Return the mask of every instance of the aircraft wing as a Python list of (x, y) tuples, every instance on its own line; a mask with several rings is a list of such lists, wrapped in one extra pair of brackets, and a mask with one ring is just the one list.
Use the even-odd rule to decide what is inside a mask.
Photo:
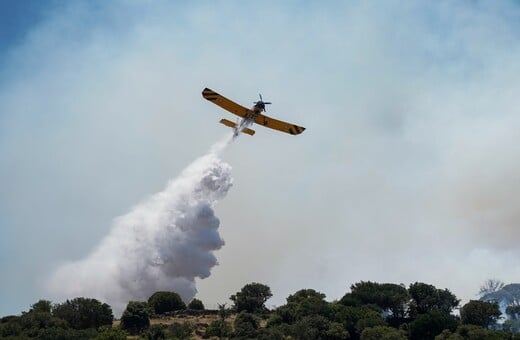
[(202, 92), (203, 97), (208, 100), (228, 111), (243, 118), (247, 116), (252, 114), (252, 111), (224, 97), (208, 88), (205, 88)]
[(293, 135), (297, 135), (303, 132), (305, 128), (269, 117), (262, 114), (260, 114), (255, 118), (254, 122), (263, 126), (280, 131)]

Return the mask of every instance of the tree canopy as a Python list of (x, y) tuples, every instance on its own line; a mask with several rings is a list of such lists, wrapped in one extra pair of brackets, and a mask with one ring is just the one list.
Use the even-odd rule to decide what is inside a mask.
[(488, 302), (476, 300), (471, 300), (460, 309), (461, 322), (464, 324), (468, 324), (480, 326), (486, 328), (497, 321), (501, 315), (498, 303), (494, 302)]
[[(111, 307), (94, 299), (80, 297), (55, 304), (47, 300), (40, 300), (33, 304), (27, 313), (0, 317), (0, 338), (17, 339), (125, 339), (129, 334), (146, 339), (213, 337), (240, 339), (316, 339), (331, 340), (336, 339), (367, 340), (376, 339), (399, 340), (466, 340), (481, 339), (520, 340), (520, 305), (516, 302), (517, 284), (510, 284), (491, 294), (508, 298), (499, 302), (506, 307), (503, 324), (498, 322), (501, 316), (497, 302), (471, 300), (460, 309), (460, 316), (452, 314), (460, 301), (447, 289), (440, 289), (426, 283), (414, 282), (407, 287), (390, 283), (360, 282), (352, 285), (350, 290), (338, 301), (327, 301), (324, 293), (308, 288), (299, 290), (287, 296), (286, 303), (272, 310), (266, 308), (265, 303), (271, 295), (270, 287), (255, 282), (247, 285), (232, 296), (234, 308), (227, 308), (225, 304), (219, 304), (219, 309), (194, 311), (200, 307), (204, 308), (201, 300), (193, 299), (189, 304), (190, 309), (170, 315), (168, 319), (174, 318), (174, 322), (163, 322), (165, 315), (155, 315), (165, 304), (167, 311), (183, 307), (179, 295), (169, 292), (158, 292), (151, 296), (148, 302), (130, 301), (121, 317), (120, 326), (112, 322)], [(171, 301), (177, 303), (176, 307), (172, 307)], [(151, 325), (150, 317), (156, 318)], [(508, 306), (503, 301), (511, 301)]]
[(144, 330), (149, 328), (150, 324), (150, 318), (149, 307), (146, 302), (134, 301), (130, 301), (127, 306), (121, 317), (121, 328), (127, 331), (132, 334), (138, 334)]
[(446, 289), (438, 289), (432, 285), (417, 282), (410, 285), (408, 291), (412, 300), (410, 303), (410, 313), (413, 315), (428, 313), (434, 311), (438, 311), (442, 313), (450, 313), (458, 306), (459, 302), (455, 295)]
[(79, 297), (71, 300), (67, 300), (63, 303), (54, 305), (52, 308), (52, 312), (53, 316), (66, 320), (72, 328), (77, 329), (99, 328), (100, 326), (107, 325), (111, 325), (113, 320), (113, 314), (110, 306), (95, 299)]
[(148, 300), (148, 304), (155, 314), (161, 314), (174, 311), (186, 309), (186, 305), (178, 294), (174, 292), (163, 291), (159, 291), (150, 296)]
[(254, 313), (266, 311), (265, 303), (272, 295), (270, 287), (264, 284), (258, 283), (251, 283), (245, 285), (240, 291), (230, 297), (234, 304), (234, 307), (237, 312), (245, 311), (250, 313)]

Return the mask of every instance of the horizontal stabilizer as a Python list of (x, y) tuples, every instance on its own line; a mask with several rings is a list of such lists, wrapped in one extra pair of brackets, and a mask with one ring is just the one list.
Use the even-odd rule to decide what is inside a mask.
[[(237, 125), (237, 124), (233, 122), (226, 119), (221, 119), (220, 122), (221, 124), (225, 125), (234, 129), (236, 129)], [(242, 129), (243, 134), (244, 133), (251, 135), (251, 136), (255, 134), (255, 131), (251, 129), (247, 128)]]
[(251, 129), (247, 128), (245, 128), (241, 131), (244, 133), (251, 135), (251, 136), (255, 134), (255, 131)]
[(232, 128), (236, 128), (237, 124), (233, 122), (226, 119), (222, 119), (221, 118), (220, 123)]

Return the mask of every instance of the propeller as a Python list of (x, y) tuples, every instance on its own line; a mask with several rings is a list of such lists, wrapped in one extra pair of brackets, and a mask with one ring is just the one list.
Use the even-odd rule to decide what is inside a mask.
[(266, 111), (265, 105), (269, 105), (273, 103), (269, 102), (264, 102), (261, 94), (259, 94), (260, 101), (254, 102), (254, 104), (259, 104), (257, 103), (264, 104), (263, 112), (264, 111)]

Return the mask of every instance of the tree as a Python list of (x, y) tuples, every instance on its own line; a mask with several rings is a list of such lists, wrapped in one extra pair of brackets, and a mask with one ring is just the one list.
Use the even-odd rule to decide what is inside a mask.
[(358, 300), (362, 305), (370, 304), (374, 304), (380, 307), (385, 312), (389, 314), (387, 318), (391, 324), (399, 325), (406, 316), (406, 312), (410, 298), (408, 291), (404, 286), (395, 284), (387, 283), (382, 284), (369, 281), (365, 282), (362, 281), (351, 286), (351, 292), (347, 299), (352, 300)]
[(234, 322), (234, 338), (252, 339), (257, 337), (257, 331), (259, 327), (259, 323), (257, 319), (253, 314), (242, 311), (237, 316)]
[(149, 316), (149, 308), (147, 302), (134, 301), (130, 301), (122, 315), (121, 320), (121, 328), (127, 331), (132, 334), (138, 334), (149, 327), (150, 323)]
[(453, 331), (455, 330), (458, 324), (454, 316), (435, 310), (430, 311), (430, 312), (418, 315), (415, 320), (408, 325), (409, 333), (409, 338), (412, 340), (432, 340), (446, 329)]
[(306, 316), (300, 319), (293, 324), (290, 329), (290, 333), (295, 339), (306, 340), (322, 339), (326, 339), (329, 329), (330, 325), (330, 321), (324, 317), (320, 315), (313, 315), (311, 316)]
[(51, 301), (45, 300), (39, 300), (39, 301), (32, 305), (31, 308), (30, 312), (36, 312), (51, 313), (52, 305)]
[(416, 282), (416, 283), (410, 285), (408, 291), (412, 300), (410, 303), (410, 313), (413, 318), (418, 314), (424, 314), (435, 310), (446, 314), (450, 314), (452, 310), (458, 306), (459, 302), (455, 295), (446, 289), (442, 290), (428, 284)]
[(278, 309), (284, 317), (285, 322), (291, 323), (306, 316), (320, 315), (329, 318), (331, 315), (331, 308), (329, 303), (325, 299), (325, 294), (316, 291), (312, 289), (302, 289), (291, 295), (287, 299), (287, 304)]
[(67, 300), (63, 303), (54, 305), (52, 311), (53, 316), (66, 320), (71, 327), (75, 329), (83, 329), (94, 328), (96, 329), (104, 325), (111, 325), (113, 320), (113, 314), (110, 306), (95, 299), (79, 297), (71, 300)]
[(162, 314), (173, 311), (186, 309), (186, 306), (179, 295), (174, 292), (160, 291), (153, 294), (148, 300), (148, 305), (151, 307), (155, 314)]
[(383, 326), (378, 326), (374, 327), (366, 328), (362, 333), (360, 339), (363, 340), (406, 340), (406, 337), (398, 330), (394, 328)]
[(334, 321), (342, 323), (345, 328), (353, 339), (358, 339), (363, 330), (366, 328), (377, 326), (387, 326), (386, 322), (381, 315), (381, 310), (377, 311), (368, 306), (362, 306), (358, 307), (350, 306), (345, 306), (340, 303), (331, 303), (332, 318)]
[(480, 296), (482, 296), (496, 292), (500, 290), (504, 287), (505, 283), (497, 279), (492, 278), (485, 281), (480, 288), (479, 293)]
[[(465, 339), (472, 340), (510, 340), (512, 335), (505, 332), (489, 330), (475, 325), (459, 325), (455, 333), (451, 336), (445, 339), (454, 340), (461, 340)], [(442, 337), (441, 340), (445, 340)]]
[(313, 289), (302, 289), (286, 298), (288, 304), (289, 303), (299, 303), (306, 300), (311, 300), (324, 301), (326, 295), (317, 291)]
[(195, 310), (204, 310), (205, 308), (201, 300), (195, 298), (189, 303), (188, 308), (188, 309)]
[(265, 303), (272, 295), (270, 288), (266, 285), (259, 283), (251, 283), (245, 285), (240, 291), (230, 297), (230, 298), (234, 303), (234, 307), (237, 312), (245, 311), (251, 313), (255, 313), (262, 312), (266, 311)]
[(221, 319), (221, 320), (225, 320), (231, 313), (230, 307), (229, 309), (226, 305), (226, 303), (222, 304), (218, 304), (218, 314)]
[(475, 300), (471, 300), (460, 309), (461, 321), (464, 324), (468, 324), (480, 326), (486, 328), (495, 323), (499, 318), (501, 314), (498, 303), (494, 302), (487, 302)]

